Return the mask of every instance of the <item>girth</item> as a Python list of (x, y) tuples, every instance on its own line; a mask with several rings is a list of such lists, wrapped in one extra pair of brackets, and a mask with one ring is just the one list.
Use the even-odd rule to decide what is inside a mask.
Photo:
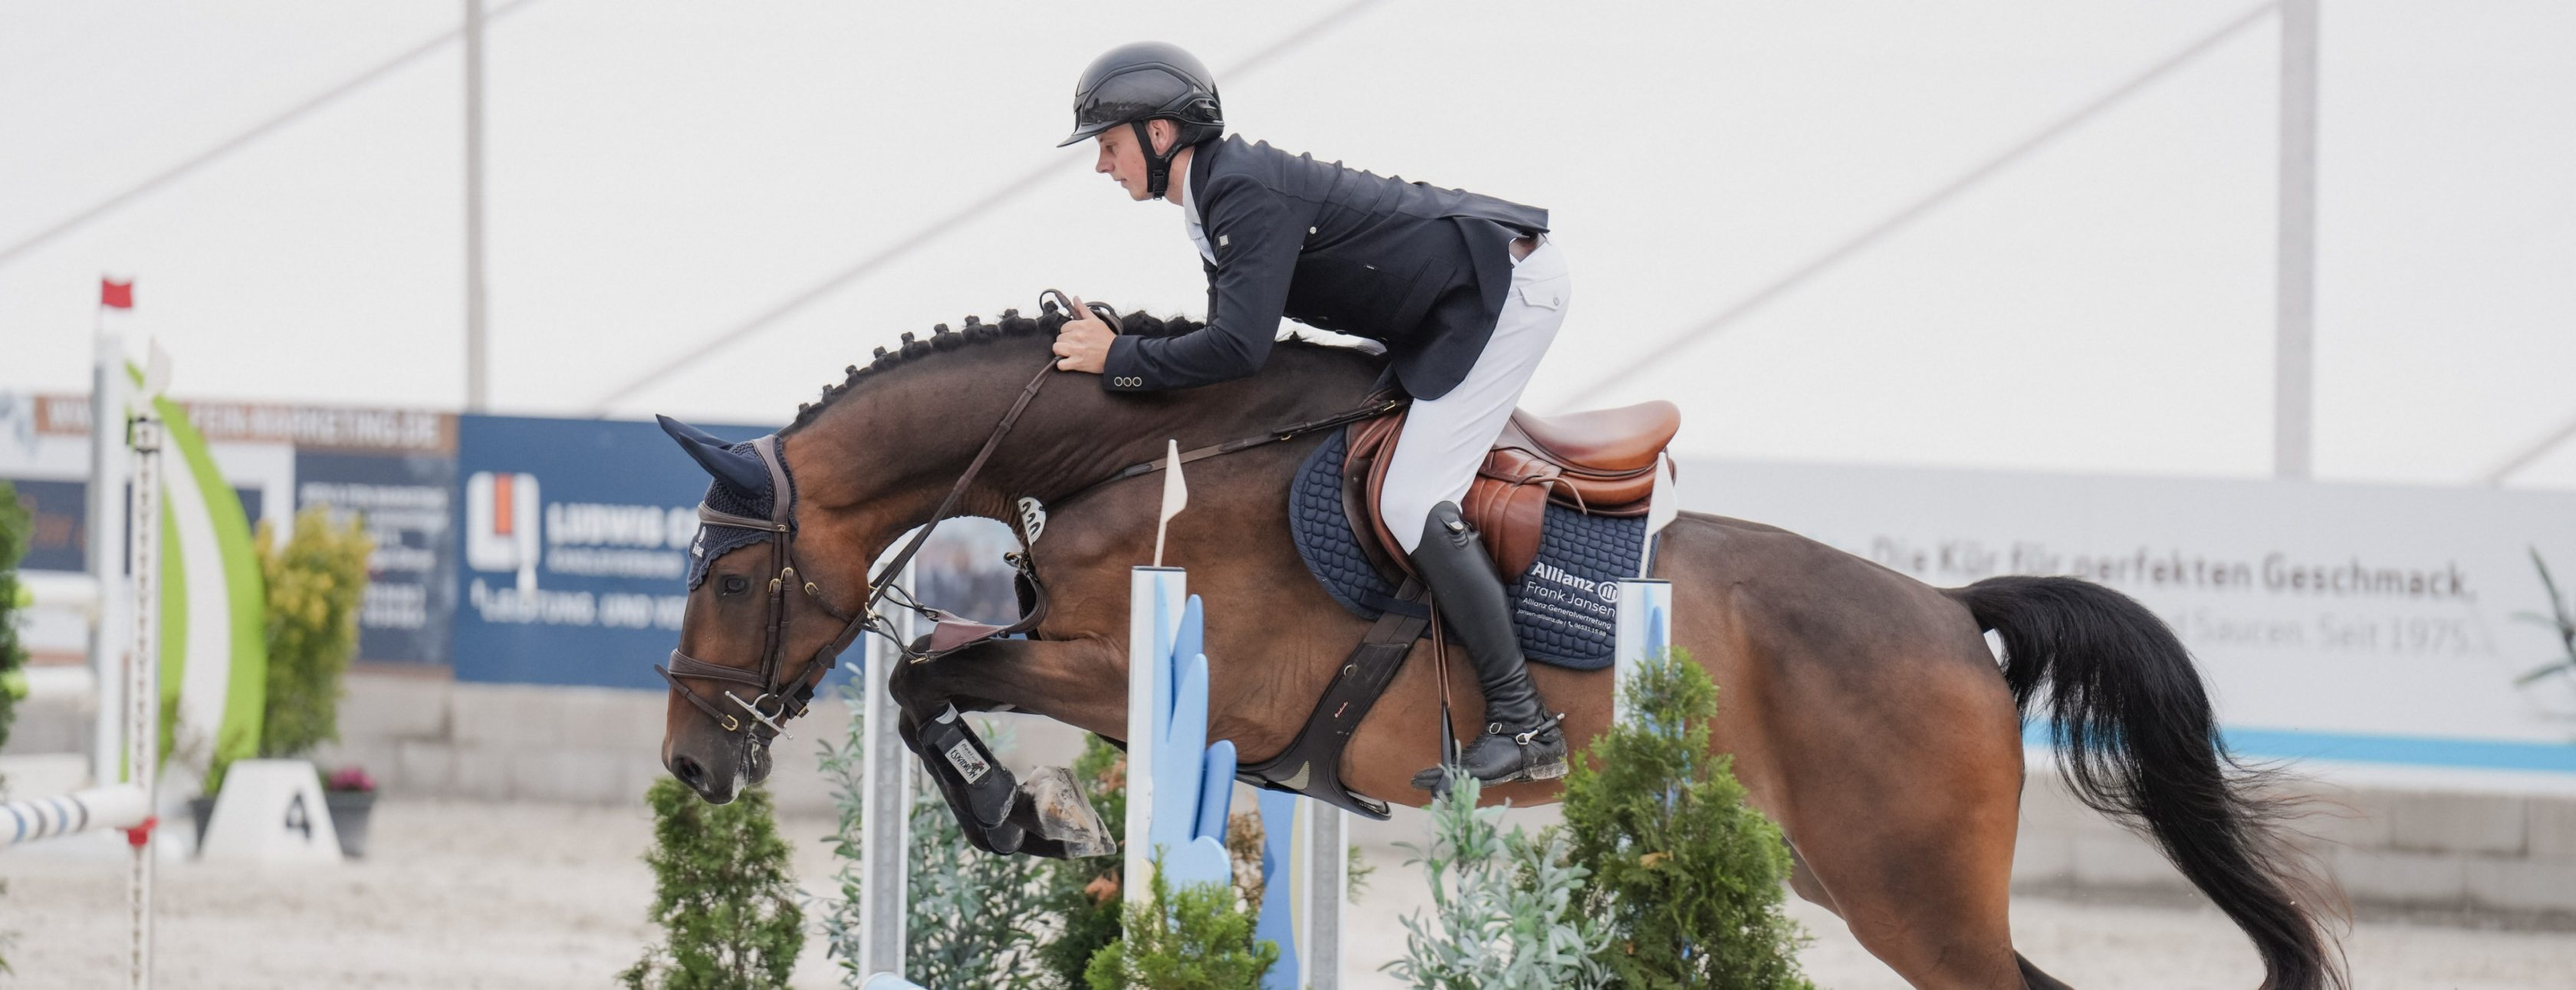
[(1236, 779), (1257, 787), (1303, 795), (1380, 821), (1389, 818), (1388, 803), (1351, 791), (1339, 774), (1341, 759), (1351, 737), (1403, 665), (1414, 643), (1428, 632), (1431, 619), (1426, 588), (1415, 578), (1406, 578), (1397, 595), (1336, 672), (1296, 736), (1278, 755), (1255, 766), (1238, 768)]

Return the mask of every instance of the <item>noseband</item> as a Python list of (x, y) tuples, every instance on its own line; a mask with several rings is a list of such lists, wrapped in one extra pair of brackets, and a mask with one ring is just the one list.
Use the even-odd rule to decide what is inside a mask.
[[(753, 441), (753, 448), (772, 476), (772, 516), (767, 520), (723, 512), (701, 502), (696, 511), (701, 524), (769, 532), (770, 571), (761, 664), (757, 672), (706, 662), (674, 649), (667, 665), (653, 668), (677, 692), (729, 733), (750, 729), (751, 739), (764, 747), (783, 730), (783, 723), (804, 713), (822, 677), (843, 650), (871, 625), (868, 615), (848, 616), (833, 608), (816, 584), (801, 579), (796, 566), (791, 486), (777, 449), (777, 436), (768, 434)], [(781, 678), (791, 625), (787, 595), (791, 589), (798, 589), (827, 615), (844, 623), (842, 631), (808, 658), (792, 678)], [(684, 684), (680, 678), (695, 678), (743, 685), (759, 692), (748, 702), (731, 689), (720, 689), (723, 697), (750, 717), (749, 723)]]

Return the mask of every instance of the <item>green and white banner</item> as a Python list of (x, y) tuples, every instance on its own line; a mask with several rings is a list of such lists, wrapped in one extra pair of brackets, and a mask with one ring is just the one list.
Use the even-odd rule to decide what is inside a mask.
[(210, 757), (255, 758), (263, 713), (265, 665), (263, 587), (249, 524), (239, 497), (219, 472), (204, 440), (179, 406), (162, 396), (149, 400), (168, 428), (161, 473), (160, 678), (163, 753), (182, 756), (200, 769)]

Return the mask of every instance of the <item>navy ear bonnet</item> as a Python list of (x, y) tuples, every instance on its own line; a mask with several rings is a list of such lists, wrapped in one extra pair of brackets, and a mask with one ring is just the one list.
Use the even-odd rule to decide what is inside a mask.
[[(730, 515), (772, 520), (784, 515), (792, 521), (793, 483), (783, 456), (778, 457), (775, 474), (760, 454), (758, 440), (730, 443), (667, 417), (656, 417), (665, 431), (694, 459), (714, 476), (703, 500), (705, 508)], [(694, 590), (704, 582), (711, 563), (728, 552), (775, 538), (775, 531), (702, 523), (690, 545), (686, 575), (688, 588)], [(787, 478), (786, 492), (780, 494), (776, 480)], [(777, 511), (781, 497), (786, 499), (787, 514)]]

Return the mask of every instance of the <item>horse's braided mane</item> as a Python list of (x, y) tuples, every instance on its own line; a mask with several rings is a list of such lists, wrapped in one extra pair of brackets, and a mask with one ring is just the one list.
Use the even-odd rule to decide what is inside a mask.
[[(1038, 317), (1023, 316), (1018, 309), (1005, 309), (997, 322), (985, 323), (976, 315), (965, 316), (962, 330), (952, 330), (946, 323), (936, 324), (927, 339), (918, 339), (912, 332), (903, 333), (898, 348), (877, 347), (869, 365), (850, 365), (841, 384), (823, 386), (819, 401), (800, 404), (797, 416), (781, 435), (800, 429), (816, 419), (838, 399), (854, 390), (865, 380), (895, 368), (911, 365), (935, 354), (1012, 338), (1053, 336), (1067, 320), (1066, 315), (1050, 302)], [(1122, 315), (1118, 333), (1149, 337), (1174, 336), (1200, 329), (1204, 323), (1181, 316), (1158, 317), (1141, 312)], [(1292, 334), (1281, 343), (1320, 347), (1332, 346)]]

